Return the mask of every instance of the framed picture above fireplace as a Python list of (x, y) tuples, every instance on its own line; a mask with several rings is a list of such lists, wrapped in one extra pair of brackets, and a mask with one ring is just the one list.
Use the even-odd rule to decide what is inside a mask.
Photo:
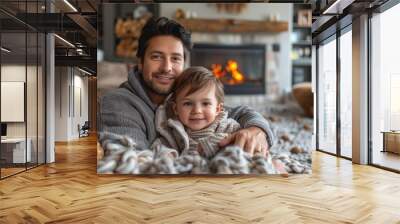
[(219, 78), (224, 85), (225, 94), (229, 95), (258, 94), (266, 94), (265, 74), (266, 68), (266, 49), (265, 45), (258, 44), (242, 45), (207, 44), (203, 43), (194, 44), (190, 57), (190, 66), (203, 66), (211, 70), (215, 76)]

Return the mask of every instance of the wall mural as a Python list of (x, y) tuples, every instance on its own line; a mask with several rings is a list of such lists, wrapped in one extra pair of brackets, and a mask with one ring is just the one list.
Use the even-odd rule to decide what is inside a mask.
[[(290, 60), (290, 25), (295, 19), (288, 12), (292, 4), (247, 3), (243, 4), (175, 3), (114, 5), (115, 17), (110, 18), (114, 25), (102, 33), (114, 32), (116, 44), (114, 50), (116, 57), (124, 57), (133, 66), (126, 66), (128, 82), (102, 93), (98, 106), (99, 144), (97, 170), (98, 174), (214, 174), (245, 174), (282, 175), (311, 173), (313, 115), (310, 100), (295, 100), (299, 98), (312, 98), (311, 85), (297, 86), (295, 98), (292, 92), (283, 92), (282, 80), (291, 87), (290, 70), (283, 72), (290, 64), (282, 59)], [(137, 41), (146, 22), (150, 20), (159, 25), (148, 30), (163, 33), (156, 39), (150, 38), (145, 46), (146, 56), (139, 62), (134, 59), (138, 48)], [(107, 77), (119, 77), (117, 70), (111, 59), (98, 63), (99, 83)], [(190, 54), (185, 54), (184, 48), (189, 36), (194, 47)], [(273, 96), (267, 89), (272, 83), (279, 86)], [(102, 50), (109, 43), (104, 41), (98, 45)], [(302, 108), (298, 103), (307, 102), (307, 106)], [(239, 105), (231, 104), (239, 99)], [(243, 138), (243, 133), (248, 133), (247, 138)], [(246, 110), (247, 105), (254, 110)]]

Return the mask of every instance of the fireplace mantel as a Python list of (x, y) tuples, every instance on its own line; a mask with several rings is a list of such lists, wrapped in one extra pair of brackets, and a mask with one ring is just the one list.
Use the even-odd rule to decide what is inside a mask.
[(208, 32), (212, 33), (217, 32), (240, 33), (244, 33), (248, 32), (255, 33), (273, 33), (284, 32), (288, 31), (288, 22), (284, 21), (255, 21), (251, 20), (229, 19), (180, 19), (177, 21), (193, 32)]

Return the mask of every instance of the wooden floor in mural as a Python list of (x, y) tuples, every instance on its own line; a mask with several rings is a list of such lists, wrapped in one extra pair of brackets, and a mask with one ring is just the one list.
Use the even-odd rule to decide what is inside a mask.
[(122, 176), (97, 176), (96, 171), (96, 144), (94, 136), (65, 144), (56, 144), (56, 163), (36, 168), (0, 181), (0, 223), (167, 223), (386, 223), (400, 223), (400, 175), (369, 166), (354, 165), (349, 161), (318, 152), (313, 153), (313, 175), (296, 175), (285, 178), (278, 176), (203, 177), (144, 177)]

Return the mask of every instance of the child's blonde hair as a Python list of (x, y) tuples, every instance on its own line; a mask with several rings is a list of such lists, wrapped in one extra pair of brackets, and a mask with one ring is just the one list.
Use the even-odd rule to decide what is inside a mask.
[[(207, 86), (208, 87), (213, 85), (215, 88), (215, 95), (218, 103), (223, 103), (224, 99), (224, 93), (223, 84), (213, 75), (211, 71), (203, 67), (199, 66), (193, 66), (195, 67), (190, 67), (184, 70), (181, 74), (175, 81), (173, 92), (171, 95), (170, 102), (176, 103), (176, 98), (179, 93), (185, 88), (189, 85), (189, 90), (185, 96), (189, 95)], [(172, 112), (171, 103), (168, 103), (168, 111)]]

